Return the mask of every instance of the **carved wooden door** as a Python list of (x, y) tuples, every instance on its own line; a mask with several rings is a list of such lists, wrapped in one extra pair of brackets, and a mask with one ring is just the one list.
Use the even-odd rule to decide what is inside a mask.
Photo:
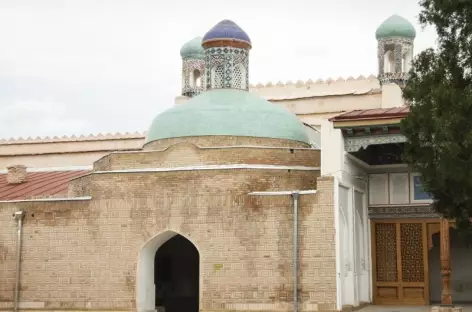
[(397, 304), (420, 305), (429, 304), (429, 284), (427, 250), (427, 232), (426, 222), (408, 220), (400, 221), (372, 221), (372, 237), (374, 300), (374, 304)]

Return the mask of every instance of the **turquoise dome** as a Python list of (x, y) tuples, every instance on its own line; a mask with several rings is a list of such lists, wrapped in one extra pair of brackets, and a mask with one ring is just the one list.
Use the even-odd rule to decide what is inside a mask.
[(181, 49), (180, 52), (182, 58), (194, 58), (203, 59), (205, 55), (204, 50), (202, 46), (202, 37), (196, 37), (184, 44)]
[(398, 15), (393, 15), (387, 19), (377, 28), (376, 33), (376, 38), (379, 39), (390, 37), (404, 37), (414, 39), (416, 36), (416, 31), (413, 25), (409, 21), (402, 17)]
[(252, 93), (243, 90), (231, 89), (215, 89), (204, 92), (180, 105), (175, 106), (158, 115), (152, 123), (147, 135), (145, 144), (156, 140), (179, 137), (202, 136), (232, 136), (255, 137), (283, 139), (298, 141), (309, 144), (309, 139), (303, 123), (293, 114), (281, 106), (269, 102)]

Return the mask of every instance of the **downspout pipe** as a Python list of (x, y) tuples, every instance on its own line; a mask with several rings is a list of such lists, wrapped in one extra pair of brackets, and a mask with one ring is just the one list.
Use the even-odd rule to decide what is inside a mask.
[(306, 190), (302, 191), (294, 190), (294, 191), (256, 192), (252, 192), (247, 195), (271, 196), (285, 195), (290, 195), (292, 199), (293, 217), (293, 250), (292, 254), (293, 272), (293, 312), (298, 312), (298, 288), (299, 280), (298, 282), (299, 261), (299, 257), (298, 230), (298, 223), (299, 201), (299, 196), (306, 194), (316, 194), (316, 190)]
[(19, 308), (19, 294), (20, 280), (21, 258), (22, 233), (23, 231), (23, 222), (25, 214), (24, 211), (18, 211), (13, 214), (14, 218), (17, 222), (18, 227), (17, 228), (17, 238), (16, 261), (16, 275), (15, 280), (14, 303), (14, 312), (18, 312)]
[(298, 249), (299, 251), (298, 242), (298, 201), (300, 193), (298, 192), (293, 192), (291, 195), (293, 203), (293, 253), (292, 257), (293, 267), (293, 312), (298, 312), (298, 261), (299, 263), (298, 254)]

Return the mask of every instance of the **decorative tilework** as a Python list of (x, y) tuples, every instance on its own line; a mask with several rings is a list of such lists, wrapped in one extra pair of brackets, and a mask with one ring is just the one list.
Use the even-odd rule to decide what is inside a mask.
[[(408, 75), (405, 62), (412, 60), (413, 52), (413, 39), (404, 37), (386, 37), (378, 40), (378, 59), (379, 73), (378, 78), (381, 84), (388, 83), (396, 83), (401, 87), (405, 86), (408, 79)], [(393, 67), (390, 72), (386, 72), (385, 67), (385, 57), (388, 51), (393, 52)]]
[[(192, 97), (197, 95), (205, 90), (205, 62), (203, 59), (193, 58), (187, 58), (183, 59), (182, 72), (182, 95), (189, 96), (187, 97)], [(197, 79), (194, 75), (195, 71), (199, 72), (201, 82), (199, 86), (196, 82)]]
[(401, 143), (406, 142), (406, 138), (401, 134), (397, 134), (393, 135), (391, 134), (389, 135), (377, 135), (373, 136), (353, 137), (345, 138), (344, 144), (346, 152), (357, 152), (362, 148), (366, 148), (370, 145), (374, 145), (394, 143)]
[(233, 83), (237, 88), (241, 88), (241, 84), (243, 79), (242, 75), (242, 71), (240, 66), (235, 66), (233, 74)]
[(212, 73), (211, 73), (213, 77), (212, 78), (214, 82), (214, 87), (217, 88), (223, 88), (224, 84), (224, 73), (225, 71), (224, 66), (220, 65), (218, 65), (218, 66), (212, 69)]
[(370, 219), (378, 219), (401, 218), (439, 218), (440, 216), (434, 209), (431, 205), (401, 205), (397, 206), (369, 206), (368, 211)]
[(385, 73), (381, 75), (379, 75), (379, 80), (380, 84), (394, 83), (399, 85), (400, 86), (405, 86), (408, 80), (409, 76), (409, 74), (404, 72), (400, 72), (396, 73), (388, 72), (390, 73)]
[(249, 76), (248, 72), (249, 62), (249, 50), (245, 49), (230, 47), (213, 47), (205, 50), (205, 71), (207, 74), (205, 79), (206, 83), (206, 89), (210, 89), (227, 88), (249, 90)]

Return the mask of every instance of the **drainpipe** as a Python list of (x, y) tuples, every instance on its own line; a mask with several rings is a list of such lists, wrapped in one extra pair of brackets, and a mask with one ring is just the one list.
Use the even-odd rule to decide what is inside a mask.
[(299, 196), (306, 194), (315, 194), (317, 190), (309, 190), (301, 191), (296, 190), (292, 191), (281, 191), (269, 192), (271, 191), (263, 192), (252, 192), (247, 195), (271, 196), (286, 195), (290, 195), (292, 199), (293, 215), (293, 249), (292, 253), (293, 273), (293, 312), (298, 312), (298, 261), (299, 263), (298, 254), (299, 247), (298, 244), (298, 216)]
[(21, 255), (22, 232), (23, 228), (23, 220), (25, 215), (24, 211), (16, 211), (13, 216), (18, 223), (17, 249), (16, 252), (16, 276), (15, 281), (14, 304), (14, 312), (18, 312), (19, 300), (20, 273)]
[(293, 312), (298, 312), (298, 261), (299, 263), (298, 254), (298, 201), (300, 193), (295, 191), (291, 194), (293, 202), (293, 260), (292, 258), (293, 266), (293, 281), (294, 279), (293, 286)]

